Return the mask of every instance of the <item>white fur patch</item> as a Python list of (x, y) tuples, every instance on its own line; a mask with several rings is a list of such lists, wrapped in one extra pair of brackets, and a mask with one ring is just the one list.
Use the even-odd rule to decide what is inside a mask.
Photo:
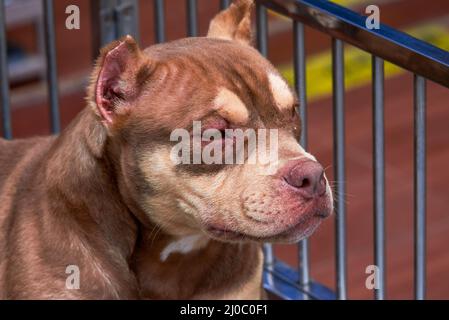
[(238, 96), (233, 92), (225, 88), (220, 88), (219, 92), (217, 96), (214, 100), (214, 104), (215, 108), (220, 115), (224, 118), (231, 122), (239, 124), (246, 124), (249, 118), (249, 113), (247, 108)]
[(209, 240), (203, 235), (197, 234), (199, 235), (192, 235), (184, 237), (172, 242), (167, 246), (163, 250), (160, 255), (160, 259), (162, 262), (166, 261), (169, 256), (173, 253), (177, 253), (186, 254), (191, 252), (202, 248), (206, 246)]
[(292, 108), (294, 103), (294, 96), (291, 91), (287, 83), (278, 75), (273, 73), (269, 73), (268, 76), (271, 92), (273, 96), (277, 106), (280, 110)]

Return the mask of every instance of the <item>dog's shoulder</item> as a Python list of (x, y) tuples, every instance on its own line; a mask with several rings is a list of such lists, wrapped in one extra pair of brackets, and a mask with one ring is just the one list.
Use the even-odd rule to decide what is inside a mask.
[(0, 138), (0, 191), (8, 178), (13, 173), (31, 164), (44, 156), (46, 150), (48, 150), (54, 138), (52, 137), (36, 137), (38, 138), (20, 139), (9, 141)]
[(45, 156), (53, 141), (53, 137), (42, 138), (20, 139), (9, 141), (0, 138), (0, 201), (1, 205), (0, 210), (0, 233), (10, 215), (18, 200), (29, 197), (29, 193), (17, 192), (21, 190), (28, 190), (32, 182), (33, 178), (37, 173), (39, 164)]

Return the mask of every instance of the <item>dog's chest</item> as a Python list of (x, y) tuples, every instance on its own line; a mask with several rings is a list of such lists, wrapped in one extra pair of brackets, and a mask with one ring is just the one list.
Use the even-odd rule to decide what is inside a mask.
[(216, 293), (212, 292), (209, 294), (198, 295), (193, 297), (193, 299), (206, 300), (212, 299), (213, 300), (261, 300), (263, 296), (262, 289), (263, 257), (262, 250), (258, 250), (258, 255), (256, 268), (251, 276), (247, 280), (243, 282), (238, 286), (220, 293)]
[[(211, 240), (206, 245), (200, 242), (201, 246), (196, 250), (187, 251), (182, 247), (166, 242), (160, 245), (144, 246), (135, 258), (136, 264), (135, 269), (143, 299), (260, 299), (262, 286), (263, 256), (260, 245), (254, 243), (246, 244), (226, 244)], [(166, 254), (169, 247), (170, 255)], [(175, 246), (180, 250), (174, 250)]]

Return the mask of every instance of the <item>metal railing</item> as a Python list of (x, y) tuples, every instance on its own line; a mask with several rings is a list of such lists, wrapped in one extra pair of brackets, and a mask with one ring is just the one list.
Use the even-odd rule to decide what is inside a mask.
[[(375, 264), (379, 269), (379, 289), (375, 290), (375, 299), (385, 299), (385, 293), (385, 215), (384, 106), (384, 59), (414, 73), (414, 238), (414, 271), (415, 299), (424, 299), (426, 290), (426, 109), (426, 78), (449, 88), (449, 53), (394, 29), (382, 24), (379, 29), (368, 29), (365, 24), (366, 18), (348, 9), (324, 0), (258, 0), (258, 15), (265, 15), (263, 6), (292, 19), (294, 32), (295, 86), (299, 94), (301, 105), (300, 111), (305, 124), (302, 143), (307, 146), (307, 115), (304, 50), (304, 24), (332, 36), (333, 95), (334, 117), (334, 177), (337, 182), (335, 207), (336, 215), (336, 293), (338, 299), (347, 299), (346, 277), (347, 272), (346, 237), (345, 179), (344, 80), (344, 54), (343, 47), (346, 42), (372, 54), (373, 125), (374, 201), (374, 250)], [(308, 244), (304, 241), (300, 246), (300, 287), (306, 289), (309, 282)], [(266, 18), (259, 16), (260, 27), (263, 31), (259, 37), (266, 37)], [(266, 40), (259, 39), (259, 43), (266, 45)], [(268, 264), (267, 271), (271, 271), (272, 267)], [(305, 290), (313, 296), (313, 292)]]
[[(300, 265), (296, 271), (277, 260), (270, 245), (265, 246), (266, 260), (264, 278), (264, 285), (267, 290), (284, 299), (347, 299), (346, 281), (347, 276), (345, 184), (345, 130), (344, 44), (348, 43), (372, 54), (373, 89), (374, 195), (374, 243), (375, 263), (380, 269), (380, 288), (374, 292), (377, 299), (385, 299), (385, 209), (384, 112), (384, 60), (391, 62), (415, 74), (414, 82), (415, 116), (414, 159), (415, 273), (415, 298), (425, 299), (426, 277), (426, 220), (426, 78), (449, 88), (449, 53), (382, 24), (380, 29), (366, 29), (365, 17), (345, 8), (324, 0), (256, 0), (257, 45), (263, 56), (268, 54), (268, 25), (267, 8), (292, 19), (293, 28), (295, 88), (299, 94), (300, 106), (299, 112), (303, 120), (302, 145), (307, 149), (307, 126), (306, 67), (304, 30), (305, 26), (316, 29), (332, 37), (334, 152), (335, 181), (339, 181), (336, 187), (336, 288), (335, 293), (312, 280), (310, 276), (308, 239), (303, 241), (298, 246)], [(91, 2), (94, 42), (93, 48), (95, 57), (102, 45), (125, 34), (129, 33), (138, 39), (138, 8), (136, 0), (103, 0)], [(52, 0), (43, 0), (46, 32), (47, 79), (49, 93), (51, 126), (53, 134), (60, 131), (55, 43), (55, 32)], [(0, 0), (0, 90), (3, 137), (12, 139), (7, 60), (4, 1)], [(154, 12), (155, 38), (157, 42), (165, 41), (165, 0), (154, 0)], [(185, 0), (187, 19), (186, 35), (193, 36), (198, 34), (196, 0)], [(220, 5), (223, 9), (229, 5), (230, 0), (221, 0)]]

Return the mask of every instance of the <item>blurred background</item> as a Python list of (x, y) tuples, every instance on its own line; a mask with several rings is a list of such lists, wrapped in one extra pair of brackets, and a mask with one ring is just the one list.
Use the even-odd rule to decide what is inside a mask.
[[(386, 63), (385, 101), (387, 256), (387, 299), (413, 299), (413, 75)], [(371, 56), (347, 44), (345, 48), (346, 76), (346, 133), (347, 189), (348, 297), (354, 299), (371, 299), (374, 293), (365, 287), (365, 268), (374, 263), (373, 251), (372, 152)], [(42, 5), (40, 0), (6, 0), (9, 75), (11, 86), (12, 122), (14, 138), (22, 138), (50, 133), (43, 47)], [(427, 220), (428, 278), (427, 291), (429, 299), (449, 299), (449, 190), (447, 186), (449, 178), (449, 90), (428, 81), (428, 211)], [(91, 0), (59, 0), (54, 3), (61, 117), (64, 128), (84, 106), (85, 90), (96, 54), (91, 24)], [(330, 37), (306, 27), (307, 71), (309, 126), (309, 147), (326, 168), (331, 181), (333, 158), (331, 57), (330, 50)], [(380, 8), (382, 22), (449, 51), (449, 0), (334, 0), (340, 4), (364, 15), (366, 5), (375, 4)], [(317, 281), (331, 288), (335, 287), (334, 219), (328, 219), (311, 238), (311, 276)], [(292, 22), (269, 12), (269, 58), (292, 84), (293, 79), (292, 64)], [(186, 37), (186, 2), (179, 0), (165, 0), (166, 26), (166, 41)], [(155, 43), (153, 0), (139, 0), (140, 42), (143, 48)], [(206, 34), (210, 20), (219, 10), (219, 0), (198, 0), (198, 30), (201, 37)], [(80, 30), (69, 30), (65, 28), (66, 7), (73, 4), (79, 6), (81, 19)], [(298, 264), (297, 246), (276, 246), (276, 255), (294, 267)]]

